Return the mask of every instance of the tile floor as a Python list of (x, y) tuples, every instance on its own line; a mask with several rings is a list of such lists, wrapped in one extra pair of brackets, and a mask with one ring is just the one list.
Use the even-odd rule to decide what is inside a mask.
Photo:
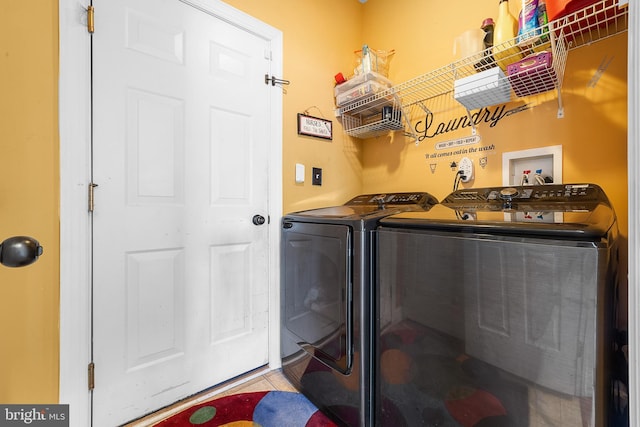
[(239, 393), (271, 390), (288, 391), (297, 391), (284, 376), (281, 370), (271, 370), (267, 367), (263, 367), (225, 383), (176, 403), (157, 412), (137, 420), (124, 425), (123, 427), (149, 427), (154, 425), (166, 418), (192, 405), (200, 403), (213, 398), (217, 398), (232, 394)]

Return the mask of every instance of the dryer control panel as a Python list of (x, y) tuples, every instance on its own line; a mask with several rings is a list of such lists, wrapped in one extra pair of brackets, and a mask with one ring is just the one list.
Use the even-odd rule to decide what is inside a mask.
[(428, 193), (424, 192), (406, 192), (401, 193), (392, 193), (366, 194), (358, 196), (345, 203), (345, 206), (370, 205), (417, 205), (425, 207), (433, 205), (438, 203), (437, 199)]

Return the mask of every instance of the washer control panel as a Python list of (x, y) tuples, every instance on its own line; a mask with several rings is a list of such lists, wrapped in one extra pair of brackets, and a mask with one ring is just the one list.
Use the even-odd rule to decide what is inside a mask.
[(485, 208), (491, 210), (518, 204), (530, 207), (534, 205), (546, 206), (567, 204), (566, 208), (581, 206), (597, 203), (609, 203), (600, 186), (593, 184), (555, 184), (551, 185), (520, 186), (514, 187), (498, 187), (458, 190), (448, 195), (441, 203), (448, 206), (474, 207), (480, 209)]

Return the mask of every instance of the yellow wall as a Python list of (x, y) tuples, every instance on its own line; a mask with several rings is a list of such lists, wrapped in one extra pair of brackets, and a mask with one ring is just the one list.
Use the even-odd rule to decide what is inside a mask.
[(37, 7), (27, 2), (0, 1), (0, 176), (0, 240), (15, 235), (27, 234), (39, 240), (44, 248), (44, 254), (39, 261), (29, 267), (14, 269), (0, 266), (0, 403), (57, 403), (58, 397), (59, 332), (59, 249), (58, 213), (59, 185), (57, 91), (58, 61), (58, 8), (56, 0), (39, 1)]
[[(284, 97), (284, 212), (342, 202), (358, 192), (413, 190), (429, 191), (440, 199), (450, 192), (454, 174), (442, 160), (432, 174), (424, 155), (434, 151), (434, 143), (469, 135), (468, 129), (425, 140), (417, 148), (412, 141), (397, 134), (363, 141), (342, 136), (340, 123), (334, 119), (334, 141), (330, 143), (296, 135), (296, 113), (310, 108), (309, 114), (330, 118), (333, 110), (333, 77), (338, 70), (348, 75), (356, 60), (353, 51), (365, 43), (376, 49), (395, 50), (388, 77), (395, 83), (400, 83), (451, 63), (454, 59), (453, 40), (465, 30), (478, 27), (484, 18), (497, 16), (497, 0), (455, 0), (446, 7), (439, 3), (416, 0), (368, 0), (364, 5), (356, 1), (333, 0), (300, 2), (295, 0), (254, 2), (249, 0), (225, 0), (229, 4), (254, 16), (283, 31), (284, 37), (284, 77), (292, 81)], [(476, 166), (476, 179), (469, 185), (478, 186), (501, 185), (502, 152), (554, 145), (563, 145), (563, 181), (590, 181), (601, 185), (615, 206), (624, 236), (627, 228), (626, 141), (626, 60), (627, 38), (625, 34), (570, 52), (562, 91), (566, 118), (557, 119), (558, 102), (554, 92), (507, 104), (508, 110), (528, 102), (533, 108), (506, 118), (493, 128), (482, 124), (478, 129), (482, 145), (493, 145), (497, 148), (488, 153), (488, 164), (484, 169), (477, 167), (477, 156), (471, 156)], [(614, 58), (596, 87), (588, 89), (586, 85), (605, 56)], [(323, 167), (325, 184), (321, 187), (310, 186), (310, 166)], [(307, 183), (295, 185), (293, 174), (296, 161), (307, 165)], [(511, 1), (511, 11), (517, 15), (519, 2)], [(465, 113), (460, 108), (453, 116)]]
[[(333, 89), (335, 85), (334, 77), (339, 71), (347, 76), (355, 63), (354, 51), (362, 45), (362, 11), (364, 6), (356, 0), (271, 0), (265, 1), (243, 0), (224, 0), (229, 4), (282, 31), (284, 51), (283, 78), (291, 81), (290, 85), (285, 87), (283, 114), (283, 210), (287, 212), (341, 203), (362, 192), (362, 142), (352, 140), (345, 136), (334, 115)], [(297, 113), (306, 112), (310, 115), (332, 120), (334, 128), (332, 141), (297, 135)], [(311, 186), (311, 167), (323, 168), (323, 186)], [(295, 184), (295, 163), (303, 163), (307, 169), (304, 184)]]
[[(467, 154), (474, 160), (476, 176), (472, 186), (502, 185), (502, 152), (554, 145), (563, 145), (563, 182), (586, 181), (600, 184), (614, 203), (622, 228), (626, 231), (627, 189), (626, 179), (627, 89), (626, 33), (618, 36), (569, 52), (562, 94), (566, 118), (557, 119), (558, 101), (554, 91), (507, 104), (507, 110), (530, 102), (533, 108), (503, 119), (493, 128), (483, 123), (478, 129), (482, 146), (494, 145), (496, 149), (481, 156), (489, 155), (486, 168), (477, 167), (478, 154)], [(367, 0), (364, 16), (364, 37), (368, 44), (383, 49), (395, 49), (396, 53), (391, 65), (390, 78), (399, 83), (450, 63), (454, 58), (452, 50), (454, 38), (467, 29), (478, 27), (485, 17), (496, 16), (497, 4), (495, 0), (453, 1), (460, 4), (453, 8), (434, 8), (434, 3), (420, 0), (400, 0), (393, 3), (383, 0)], [(447, 167), (448, 161), (439, 161), (435, 173), (431, 172), (424, 153), (435, 153), (435, 143), (471, 135), (470, 128), (422, 141), (417, 148), (412, 141), (395, 135), (368, 140), (363, 159), (364, 191), (385, 191), (404, 189), (430, 191), (440, 199), (450, 193), (455, 172)], [(587, 84), (605, 57), (614, 58), (595, 88), (588, 88)], [(435, 122), (448, 121), (448, 115), (435, 113)], [(455, 117), (466, 114), (462, 107), (451, 114)]]

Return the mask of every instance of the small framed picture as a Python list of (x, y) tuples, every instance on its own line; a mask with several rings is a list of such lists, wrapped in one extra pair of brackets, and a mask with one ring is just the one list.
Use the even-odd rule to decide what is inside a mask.
[(332, 121), (321, 118), (310, 116), (304, 114), (298, 113), (298, 134), (310, 136), (325, 139), (332, 140)]

